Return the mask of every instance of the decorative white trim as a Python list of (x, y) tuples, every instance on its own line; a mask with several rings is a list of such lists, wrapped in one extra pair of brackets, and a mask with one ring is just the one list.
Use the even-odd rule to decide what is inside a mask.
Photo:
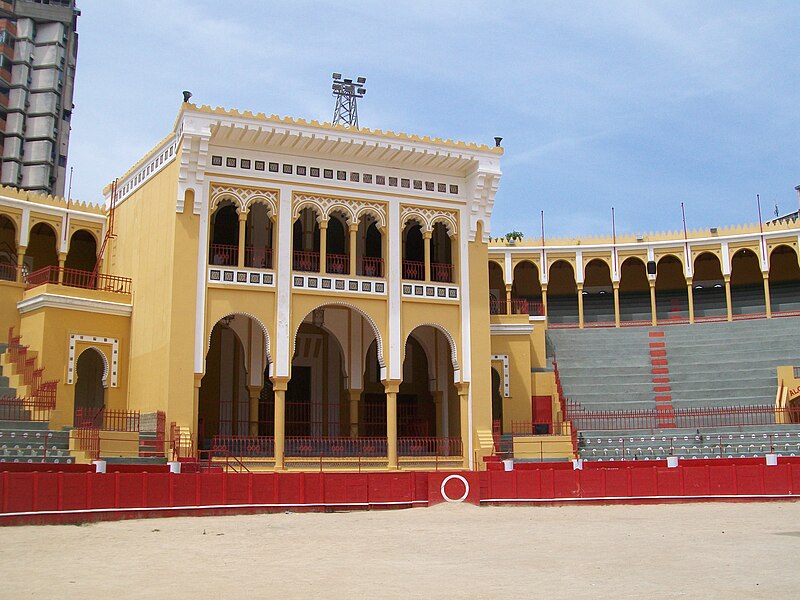
[(533, 324), (529, 323), (510, 323), (502, 324), (504, 323), (490, 324), (490, 331), (491, 335), (530, 335), (534, 328)]
[(292, 201), (292, 221), (296, 220), (299, 216), (302, 209), (308, 207), (316, 210), (322, 220), (327, 220), (333, 212), (340, 211), (346, 216), (348, 224), (357, 223), (364, 214), (372, 214), (376, 219), (379, 229), (383, 230), (387, 225), (386, 207), (384, 203), (312, 194), (295, 192)]
[(509, 374), (509, 356), (506, 354), (491, 355), (491, 361), (502, 361), (503, 367), (504, 397), (510, 397)]
[(219, 321), (227, 317), (236, 316), (244, 316), (249, 318), (257, 324), (262, 332), (264, 338), (265, 350), (265, 356), (269, 369), (269, 375), (272, 376), (273, 367), (273, 363), (271, 355), (271, 340), (267, 329), (264, 323), (258, 318), (250, 313), (239, 311), (233, 311), (220, 318), (209, 330), (207, 336), (205, 348), (205, 353), (209, 352), (211, 345), (211, 340), (214, 328)]
[(274, 273), (270, 271), (247, 269), (240, 269), (236, 267), (218, 266), (208, 266), (207, 281), (210, 284), (227, 285), (242, 285), (261, 288), (266, 287), (275, 287), (275, 277)]
[(402, 291), (402, 296), (406, 298), (423, 298), (427, 300), (446, 300), (459, 301), (459, 286), (445, 285), (441, 285), (429, 282), (403, 282), (401, 287)]
[(290, 374), (292, 355), (290, 351), (291, 343), (290, 339), (292, 255), (292, 224), (290, 199), (292, 191), (290, 186), (281, 186), (279, 190), (278, 225), (277, 266), (277, 272), (276, 333), (275, 366), (273, 370), (275, 376), (286, 377)]
[(212, 184), (209, 199), (209, 209), (212, 213), (223, 200), (228, 199), (232, 201), (236, 205), (237, 213), (242, 214), (246, 214), (254, 203), (260, 203), (264, 205), (268, 208), (270, 217), (274, 217), (277, 213), (277, 201), (278, 195), (275, 190), (252, 187), (230, 185)]
[(292, 288), (310, 291), (318, 291), (338, 294), (343, 293), (364, 294), (386, 296), (387, 292), (387, 282), (382, 279), (360, 278), (341, 278), (323, 274), (313, 274), (309, 275), (298, 273), (292, 273)]
[[(402, 237), (399, 215), (399, 203), (391, 203), (389, 207), (390, 218), (389, 223), (389, 234), (387, 242), (388, 254), (388, 280), (390, 288), (388, 299), (389, 344), (389, 368), (388, 379), (395, 380), (402, 380), (402, 355), (403, 349), (401, 327), (401, 277)], [(382, 372), (381, 379), (386, 379), (386, 373)]]
[[(67, 377), (67, 384), (74, 384), (75, 364), (75, 355), (77, 342), (89, 342), (93, 345), (87, 347), (82, 352), (88, 349), (93, 349), (99, 353), (103, 359), (105, 367), (103, 377), (103, 383), (104, 387), (108, 387), (108, 378), (110, 369), (110, 384), (112, 388), (118, 387), (119, 351), (119, 339), (110, 337), (78, 334), (71, 334), (69, 338), (68, 368)], [(110, 366), (105, 352), (95, 346), (97, 344), (111, 345), (112, 349), (111, 356), (111, 363)]]
[(129, 317), (132, 313), (132, 305), (128, 304), (51, 294), (42, 294), (16, 303), (21, 315), (42, 308), (57, 308), (102, 314), (124, 316)]
[[(176, 159), (178, 152), (178, 141), (177, 136), (171, 135), (157, 148), (149, 154), (144, 162), (126, 177), (118, 182), (116, 204), (119, 205), (138, 189)], [(111, 190), (109, 187), (104, 199), (107, 208), (110, 204), (111, 197)], [(187, 156), (182, 160), (188, 160), (188, 146), (184, 143), (183, 151)], [(182, 207), (180, 199), (177, 205), (178, 212), (182, 212)]]
[(458, 212), (450, 210), (440, 209), (426, 208), (404, 205), (401, 209), (401, 229), (405, 227), (408, 221), (417, 221), (422, 227), (423, 231), (432, 231), (434, 226), (438, 222), (444, 223), (449, 236), (457, 235), (458, 231)]

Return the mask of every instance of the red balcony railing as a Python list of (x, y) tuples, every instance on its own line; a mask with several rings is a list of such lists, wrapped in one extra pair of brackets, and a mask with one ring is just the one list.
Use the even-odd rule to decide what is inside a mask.
[(48, 422), (50, 418), (51, 412), (55, 407), (55, 403), (51, 402), (49, 398), (40, 398), (36, 397), (30, 398), (2, 397), (0, 400), (0, 420), (23, 421)]
[(269, 269), (272, 268), (272, 248), (261, 247), (245, 246), (245, 267)]
[(17, 265), (9, 263), (0, 263), (0, 280), (9, 281), (16, 281), (17, 277)]
[(398, 456), (436, 456), (459, 457), (463, 456), (462, 442), (460, 437), (439, 438), (435, 437), (402, 437), (398, 439)]
[(332, 254), (330, 253), (326, 255), (326, 272), (333, 274), (349, 274), (349, 256), (342, 254)]
[(219, 244), (210, 244), (210, 264), (218, 266), (237, 266), (238, 262), (238, 246)]
[(444, 263), (439, 263), (431, 262), (431, 281), (451, 283), (453, 282), (453, 265)]
[(274, 438), (269, 436), (230, 436), (217, 435), (212, 438), (211, 446), (211, 450), (214, 455), (221, 456), (256, 457), (274, 457)]
[(369, 277), (383, 277), (383, 259), (374, 257), (363, 257), (362, 262), (361, 275)]
[(68, 268), (62, 268), (55, 266), (48, 266), (27, 275), (26, 280), (26, 288), (31, 289), (47, 283), (57, 284), (61, 280), (63, 285), (72, 287), (127, 294), (131, 294), (131, 286), (132, 280), (129, 278)]
[(425, 267), (424, 262), (419, 261), (403, 260), (402, 267), (403, 265), (403, 273), (402, 275), (403, 279), (416, 280), (424, 280), (425, 274)]
[(365, 457), (387, 457), (387, 439), (383, 437), (333, 437), (311, 436), (287, 437), (285, 439), (285, 455), (291, 457), (316, 457), (320, 456)]
[(293, 251), (293, 270), (307, 272), (319, 272), (320, 268), (320, 257), (318, 252), (308, 251)]

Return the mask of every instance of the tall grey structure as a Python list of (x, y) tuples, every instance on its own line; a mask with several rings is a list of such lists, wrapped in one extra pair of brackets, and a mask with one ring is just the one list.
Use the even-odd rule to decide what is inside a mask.
[(79, 11), (74, 0), (0, 0), (0, 127), (2, 131), (2, 168), (0, 172), (0, 184), (61, 196), (65, 190), (66, 170), (78, 40), (76, 28)]

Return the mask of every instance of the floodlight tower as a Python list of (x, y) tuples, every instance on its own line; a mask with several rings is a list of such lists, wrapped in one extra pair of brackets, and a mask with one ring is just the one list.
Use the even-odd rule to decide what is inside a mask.
[(354, 83), (352, 79), (343, 79), (341, 73), (332, 73), (333, 81), (332, 88), (333, 94), (336, 98), (336, 104), (333, 119), (333, 125), (341, 124), (358, 128), (357, 98), (363, 98), (366, 92), (364, 85), (366, 81), (366, 77), (358, 77)]

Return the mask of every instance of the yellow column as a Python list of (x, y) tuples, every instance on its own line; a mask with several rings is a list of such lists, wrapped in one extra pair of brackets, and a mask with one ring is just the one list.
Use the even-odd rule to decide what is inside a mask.
[(362, 390), (360, 389), (349, 389), (350, 403), (350, 408), (349, 412), (350, 418), (350, 437), (354, 438), (359, 436), (359, 403)]
[(464, 463), (464, 467), (468, 468), (470, 463), (469, 448), (469, 441), (472, 434), (469, 427), (469, 405), (468, 401), (469, 383), (459, 383), (456, 385), (459, 397), (460, 417), (460, 432), (462, 444), (462, 450)]
[(350, 276), (357, 276), (357, 234), (359, 225), (357, 223), (351, 223), (349, 227), (349, 250), (350, 254), (349, 259), (349, 272)]
[(512, 314), (511, 301), (511, 297), (512, 285), (506, 284), (505, 296), (506, 306), (506, 314)]
[(432, 231), (423, 231), (424, 255), (424, 279), (427, 283), (431, 281), (431, 245)]
[(396, 380), (387, 380), (383, 382), (386, 396), (387, 414), (387, 459), (389, 469), (397, 469), (399, 465), (398, 461), (397, 444), (397, 396), (400, 382)]
[(584, 317), (583, 294), (583, 284), (577, 284), (578, 304), (578, 322), (579, 328), (584, 328)]
[(66, 257), (66, 253), (59, 253), (58, 262), (59, 271), (58, 276), (58, 283), (63, 285), (63, 272), (65, 265)]
[(692, 278), (687, 278), (686, 282), (687, 284), (687, 297), (688, 301), (689, 321), (690, 324), (693, 324), (695, 319), (694, 311), (693, 296), (693, 291)]
[(327, 273), (327, 229), (328, 221), (324, 220), (319, 222), (320, 234), (320, 251), (319, 256), (320, 264), (319, 273)]
[(726, 296), (727, 318), (728, 321), (732, 321), (732, 302), (731, 291), (730, 278), (729, 274), (724, 276), (725, 292)]
[(259, 400), (260, 398), (261, 388), (257, 386), (248, 386), (249, 398), (249, 436), (258, 436), (258, 416)]
[(238, 257), (237, 264), (240, 269), (245, 266), (245, 250), (246, 228), (247, 213), (239, 213), (239, 226), (238, 249)]
[(769, 286), (768, 273), (763, 273), (763, 282), (764, 288), (765, 302), (766, 318), (771, 318), (771, 302), (770, 291)]
[(619, 282), (613, 282), (613, 297), (614, 301), (615, 321), (615, 327), (620, 328), (620, 307), (619, 286)]
[(23, 269), (25, 254), (27, 248), (24, 246), (18, 246), (17, 269), (17, 282), (24, 283), (23, 274)]
[(543, 315), (547, 320), (547, 285), (545, 284), (541, 286), (542, 288), (542, 309)]
[(285, 467), (284, 455), (285, 451), (285, 394), (288, 384), (289, 377), (275, 377), (273, 380), (274, 404), (274, 434), (275, 470), (283, 470)]
[(657, 326), (657, 315), (656, 300), (655, 281), (649, 281), (650, 287), (651, 313), (651, 321), (653, 327)]

